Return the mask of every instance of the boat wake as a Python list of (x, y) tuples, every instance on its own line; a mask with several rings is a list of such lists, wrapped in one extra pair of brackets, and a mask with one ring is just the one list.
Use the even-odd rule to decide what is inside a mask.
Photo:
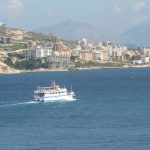
[(76, 101), (78, 99), (71, 99), (67, 101), (65, 100), (57, 100), (59, 101), (53, 100), (45, 101), (43, 102), (31, 101), (20, 103), (8, 104), (0, 105), (0, 107), (9, 107), (23, 105), (28, 105), (33, 104), (46, 103), (44, 104), (49, 103), (63, 103)]
[(30, 101), (28, 102), (18, 103), (12, 104), (8, 104), (0, 105), (0, 107), (9, 107), (13, 106), (24, 105), (33, 104), (37, 104), (39, 103), (34, 101)]

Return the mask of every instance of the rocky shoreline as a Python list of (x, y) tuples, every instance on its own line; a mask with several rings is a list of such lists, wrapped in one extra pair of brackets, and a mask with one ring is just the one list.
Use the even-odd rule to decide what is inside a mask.
[(80, 70), (93, 70), (108, 69), (113, 69), (117, 68), (115, 69), (119, 68), (117, 69), (126, 68), (145, 68), (150, 67), (150, 65), (133, 65), (127, 66), (129, 65), (125, 65), (123, 66), (110, 66), (90, 67), (82, 68), (84, 67), (78, 67), (69, 69), (65, 68), (51, 69), (46, 69), (42, 68), (33, 70), (19, 70), (12, 68), (8, 66), (0, 66), (0, 74), (13, 74), (24, 73), (39, 72), (54, 72), (65, 71)]

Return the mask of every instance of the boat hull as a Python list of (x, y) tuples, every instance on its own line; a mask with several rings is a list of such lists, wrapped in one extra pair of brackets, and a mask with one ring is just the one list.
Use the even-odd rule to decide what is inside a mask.
[(63, 96), (59, 96), (47, 97), (41, 97), (43, 98), (39, 97), (35, 97), (35, 99), (34, 100), (38, 102), (43, 102), (56, 101), (75, 101), (75, 97), (74, 99), (73, 95), (63, 95), (65, 96), (61, 95)]

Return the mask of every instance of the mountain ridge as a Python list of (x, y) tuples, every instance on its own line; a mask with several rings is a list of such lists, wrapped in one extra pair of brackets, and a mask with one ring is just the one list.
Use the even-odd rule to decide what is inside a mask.
[(120, 38), (119, 42), (123, 42), (133, 44), (135, 44), (139, 46), (150, 46), (150, 21), (148, 22), (146, 22), (131, 28), (131, 29), (128, 30), (119, 35), (119, 36), (118, 40)]
[(86, 38), (91, 41), (97, 41), (104, 40), (105, 38), (102, 32), (99, 28), (89, 24), (75, 21), (70, 21), (70, 20), (59, 24), (57, 24), (53, 26), (40, 28), (35, 30), (37, 32), (47, 33), (51, 33), (59, 37), (60, 38), (67, 40), (80, 40), (82, 38)]

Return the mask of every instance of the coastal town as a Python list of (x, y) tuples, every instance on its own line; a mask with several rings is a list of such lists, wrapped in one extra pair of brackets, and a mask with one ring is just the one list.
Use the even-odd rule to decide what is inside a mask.
[(8, 28), (6, 24), (0, 23), (0, 72), (16, 72), (22, 70), (33, 70), (37, 69), (58, 70), (66, 70), (70, 69), (71, 70), (88, 68), (115, 67), (122, 67), (147, 66), (150, 64), (150, 47), (129, 48), (125, 46), (112, 43), (108, 41), (98, 41), (96, 42), (88, 41), (88, 39), (84, 38), (78, 41), (68, 41), (60, 39), (53, 35), (49, 34), (45, 34), (32, 32), (25, 30), (20, 29)]

